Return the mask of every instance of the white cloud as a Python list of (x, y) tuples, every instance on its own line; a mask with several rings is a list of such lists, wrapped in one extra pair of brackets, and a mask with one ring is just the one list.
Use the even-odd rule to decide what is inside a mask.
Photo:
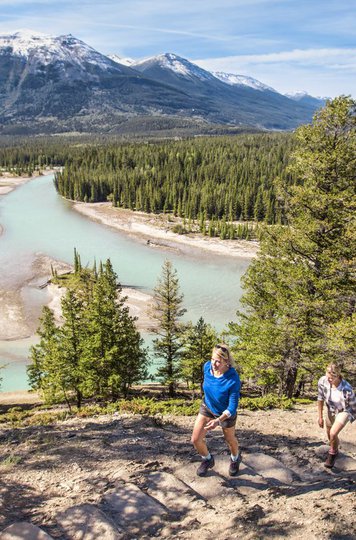
[(193, 61), (203, 68), (213, 71), (220, 71), (251, 76), (283, 93), (304, 89), (312, 95), (322, 95), (332, 97), (342, 94), (356, 95), (356, 48), (343, 49), (339, 48), (325, 48), (321, 49), (297, 49), (290, 51), (283, 51), (276, 53), (253, 55), (230, 56)]
[(285, 63), (283, 62), (292, 63), (329, 65), (331, 60), (338, 59), (340, 66), (346, 63), (350, 64), (350, 58), (354, 57), (356, 66), (356, 48), (341, 49), (341, 48), (326, 48), (322, 49), (297, 49), (290, 51), (284, 51), (265, 54), (251, 55), (228, 56), (219, 58), (215, 58), (196, 60), (195, 62), (203, 67), (206, 66), (216, 66), (229, 64), (242, 66), (256, 64)]

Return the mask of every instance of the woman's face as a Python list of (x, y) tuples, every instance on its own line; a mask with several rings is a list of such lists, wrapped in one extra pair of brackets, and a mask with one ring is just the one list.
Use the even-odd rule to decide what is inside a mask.
[(329, 369), (327, 369), (326, 372), (326, 376), (330, 384), (338, 385), (340, 383), (341, 379), (340, 375), (338, 375), (334, 373)]
[(228, 361), (224, 359), (216, 354), (213, 354), (212, 357), (211, 361), (212, 365), (214, 371), (227, 371), (225, 370), (229, 367), (228, 365)]

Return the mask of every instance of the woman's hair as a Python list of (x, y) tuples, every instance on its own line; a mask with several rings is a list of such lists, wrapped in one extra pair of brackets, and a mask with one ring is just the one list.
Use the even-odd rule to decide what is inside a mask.
[(334, 362), (330, 362), (326, 367), (326, 371), (330, 371), (331, 374), (339, 377), (342, 378), (342, 369), (340, 365)]
[(215, 354), (227, 362), (230, 366), (234, 366), (234, 360), (231, 354), (229, 347), (224, 343), (220, 343), (216, 345), (215, 345), (213, 349), (213, 355)]

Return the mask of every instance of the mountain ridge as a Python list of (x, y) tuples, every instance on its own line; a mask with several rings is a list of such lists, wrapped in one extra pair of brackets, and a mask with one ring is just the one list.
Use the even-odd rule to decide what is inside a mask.
[(249, 84), (225, 82), (212, 73), (173, 53), (166, 53), (140, 61), (125, 59), (120, 62), (102, 54), (70, 34), (56, 37), (27, 31), (21, 31), (0, 36), (0, 132), (15, 131), (25, 126), (31, 131), (31, 124), (52, 126), (58, 120), (58, 131), (70, 131), (74, 129), (107, 131), (121, 129), (120, 125), (133, 118), (151, 118), (153, 124), (168, 117), (174, 122), (181, 123), (183, 118), (195, 124), (207, 123), (213, 125), (283, 130), (294, 129), (297, 125), (310, 121), (317, 104), (313, 102), (299, 102), (282, 95), (250, 77), (245, 79)]

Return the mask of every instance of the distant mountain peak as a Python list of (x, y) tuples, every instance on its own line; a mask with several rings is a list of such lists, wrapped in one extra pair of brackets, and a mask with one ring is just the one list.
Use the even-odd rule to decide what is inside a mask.
[(308, 103), (312, 104), (316, 106), (323, 106), (329, 98), (328, 97), (314, 96), (310, 95), (307, 91), (295, 91), (290, 93), (286, 93), (285, 96), (294, 101), (300, 102), (303, 103)]
[(247, 86), (254, 89), (261, 91), (269, 91), (276, 92), (276, 90), (269, 86), (253, 78), (248, 76), (229, 73), (221, 72), (212, 72), (214, 76), (223, 82), (230, 85), (235, 86)]
[(12, 50), (12, 54), (19, 56), (27, 56), (32, 49), (43, 47), (47, 47), (53, 45), (53, 37), (44, 33), (36, 32), (26, 29), (22, 29), (13, 33), (9, 33), (0, 35), (0, 50), (11, 48)]
[(113, 61), (119, 64), (130, 67), (135, 63), (135, 60), (131, 58), (127, 57), (120, 57), (119, 55), (115, 54), (109, 54), (108, 57), (109, 58)]
[(214, 76), (209, 72), (201, 68), (188, 60), (173, 53), (164, 53), (156, 56), (147, 58), (141, 61), (138, 61), (133, 64), (134, 68), (140, 69), (157, 65), (163, 68), (171, 71), (178, 75), (188, 78), (197, 78), (201, 80), (209, 80), (214, 79)]
[(303, 90), (299, 91), (295, 91), (284, 94), (291, 99), (295, 99), (296, 100), (304, 98), (302, 97), (310, 96), (310, 95), (307, 91)]
[(37, 63), (43, 65), (48, 65), (55, 61), (62, 62), (67, 62), (78, 66), (85, 63), (93, 64), (105, 70), (114, 68), (112, 61), (82, 41), (70, 34), (66, 35), (54, 36), (24, 29), (13, 33), (0, 35), (0, 55), (10, 54), (28, 59), (35, 58)]

